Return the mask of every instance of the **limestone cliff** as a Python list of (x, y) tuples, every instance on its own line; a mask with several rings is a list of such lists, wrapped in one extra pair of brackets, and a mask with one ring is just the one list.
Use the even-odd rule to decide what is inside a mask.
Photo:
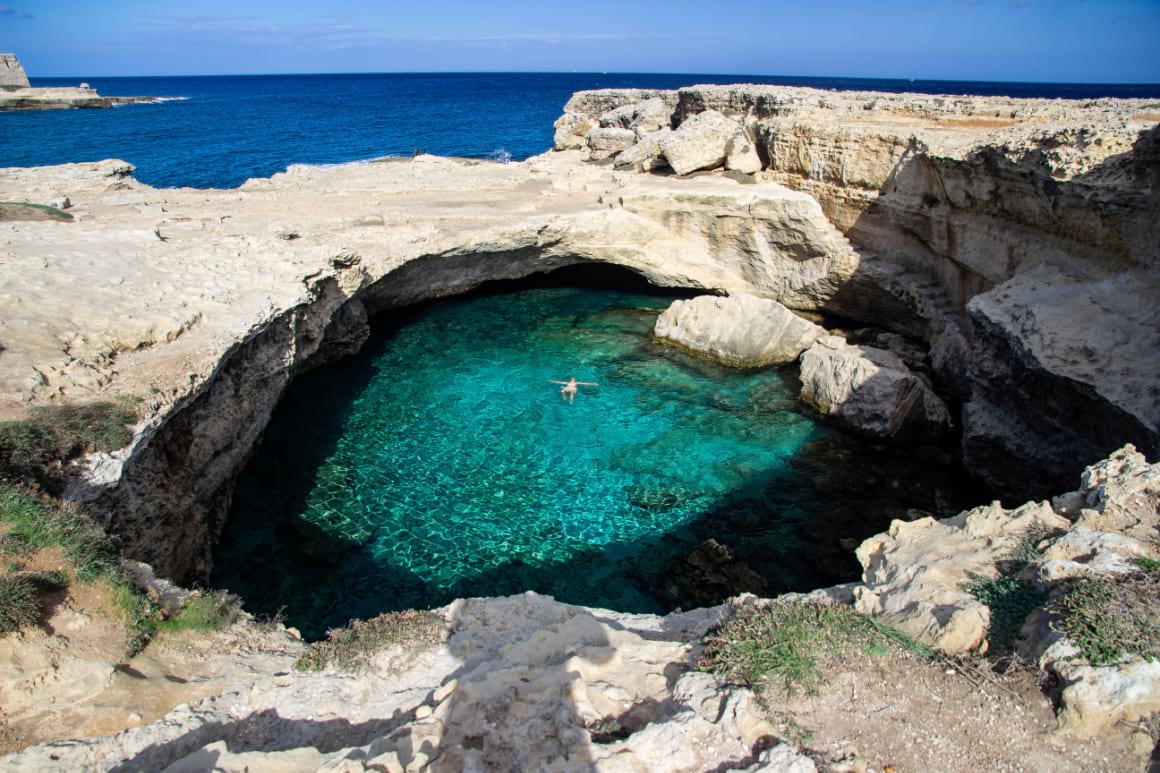
[[(775, 86), (703, 85), (647, 96), (672, 107), (669, 129), (675, 137), (688, 129), (701, 145), (718, 147), (694, 166), (666, 157), (666, 141), (647, 136), (621, 154), (629, 161), (621, 167), (641, 170), (730, 168), (723, 138), (693, 128), (697, 116), (723, 116), (751, 141), (762, 163), (754, 176), (814, 195), (831, 221), (856, 245), (906, 277), (906, 290), (865, 263), (831, 306), (857, 307), (854, 318), (877, 324), (909, 317), (895, 306), (876, 310), (858, 302), (862, 280), (888, 288), (899, 305), (927, 321), (935, 371), (968, 402), (963, 415), (967, 464), (1004, 496), (1043, 495), (1066, 485), (1076, 471), (1130, 440), (1150, 454), (1160, 453), (1160, 396), (1155, 391), (1158, 325), (1152, 313), (1160, 254), (1160, 116), (1153, 101), (1108, 99), (1079, 101), (834, 92)], [(586, 115), (610, 104), (623, 113), (634, 94), (614, 90), (576, 94), (557, 126), (573, 126), (569, 114)]]

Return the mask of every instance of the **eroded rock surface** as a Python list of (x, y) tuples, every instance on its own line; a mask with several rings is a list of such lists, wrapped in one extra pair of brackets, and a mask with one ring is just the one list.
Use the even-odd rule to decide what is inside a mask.
[[(277, 769), (312, 771), (516, 769), (700, 771), (726, 764), (733, 770), (759, 762), (757, 743), (773, 730), (758, 716), (749, 691), (720, 686), (712, 676), (692, 670), (691, 645), (725, 614), (725, 607), (660, 617), (627, 615), (572, 607), (532, 593), (508, 598), (459, 601), (439, 611), (451, 628), (447, 644), (417, 656), (396, 648), (381, 653), (366, 671), (357, 674), (285, 672), (169, 713), (161, 721), (109, 737), (42, 745), (0, 760), (0, 770), (56, 769), (131, 770)], [(777, 770), (814, 770), (811, 761), (786, 746), (772, 751)]]
[(848, 344), (842, 337), (827, 335), (821, 337), (801, 355), (802, 399), (822, 412), (861, 432), (878, 437), (891, 437), (905, 432), (920, 436), (935, 436), (949, 429), (953, 423), (947, 408), (940, 398), (893, 353), (873, 347)]
[[(670, 154), (680, 156), (684, 136), (693, 152), (672, 167), (680, 174), (725, 164), (814, 195), (831, 221), (862, 250), (888, 258), (889, 269), (880, 272), (867, 260), (830, 307), (855, 318), (929, 340), (935, 372), (968, 404), (963, 414), (965, 463), (1007, 500), (1046, 496), (1070, 485), (1078, 472), (1128, 441), (1154, 456), (1159, 453), (1157, 371), (1160, 367), (1160, 328), (1154, 301), (1160, 281), (1160, 221), (1155, 170), (1160, 154), (1160, 115), (1149, 101), (1108, 99), (1079, 101), (842, 92), (758, 85), (699, 85), (646, 96), (672, 106), (671, 135), (635, 144), (613, 162), (626, 170), (655, 171)], [(578, 93), (564, 110), (611, 101), (628, 114), (633, 94), (620, 90)], [(754, 155), (726, 162), (723, 136), (733, 131), (755, 138)], [(887, 297), (859, 290), (868, 283), (888, 290)]]
[(18, 417), (29, 404), (129, 394), (148, 399), (151, 410), (131, 450), (99, 461), (88, 481), (70, 488), (70, 496), (94, 503), (131, 557), (150, 563), (163, 577), (186, 580), (207, 575), (209, 547), (221, 526), (231, 483), (293, 375), (355, 348), (365, 339), (367, 317), (381, 310), (467, 291), (490, 279), (512, 279), (586, 261), (627, 266), (658, 285), (756, 293), (802, 309), (829, 305), (862, 261), (810, 197), (773, 184), (743, 186), (730, 179), (665, 180), (580, 163), (579, 156), (555, 153), (520, 164), (498, 164), (429, 157), (325, 169), (302, 167), (228, 191), (154, 190), (131, 179), (132, 166), (116, 161), (0, 172), (9, 195), (33, 202), (69, 196), (73, 222), (5, 222), (0, 238), (0, 417)]
[(825, 332), (823, 328), (797, 316), (778, 302), (743, 293), (737, 293), (725, 297), (707, 296), (675, 301), (658, 317), (654, 330), (657, 337), (732, 365), (744, 367), (758, 367), (793, 361)]

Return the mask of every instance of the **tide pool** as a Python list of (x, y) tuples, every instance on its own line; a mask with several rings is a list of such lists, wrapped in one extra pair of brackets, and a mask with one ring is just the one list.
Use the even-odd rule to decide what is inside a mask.
[[(660, 295), (560, 287), (543, 287), (433, 304), (390, 320), (358, 356), (301, 377), (291, 388), (237, 486), (230, 517), (216, 553), (213, 584), (241, 594), (250, 611), (269, 614), (281, 609), (287, 621), (312, 638), (348, 620), (394, 609), (437, 606), (458, 597), (499, 595), (534, 590), (568, 602), (632, 611), (662, 612), (688, 603), (672, 573), (698, 545), (711, 537), (729, 546), (776, 591), (814, 587), (856, 577), (857, 567), (841, 540), (876, 532), (903, 498), (926, 508), (947, 491), (936, 464), (900, 473), (891, 487), (893, 455), (823, 425), (798, 404), (794, 368), (745, 371), (724, 368), (658, 344), (650, 335), (656, 317), (671, 299)], [(598, 386), (581, 386), (573, 403), (563, 398), (555, 381), (574, 377)], [(860, 490), (884, 490), (889, 503)]]

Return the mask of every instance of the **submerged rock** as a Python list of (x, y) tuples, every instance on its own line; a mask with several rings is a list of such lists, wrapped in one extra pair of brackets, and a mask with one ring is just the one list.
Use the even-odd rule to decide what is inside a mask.
[(657, 320), (653, 333), (657, 337), (738, 367), (759, 367), (793, 361), (825, 332), (823, 328), (799, 317), (778, 302), (744, 293), (736, 293), (726, 297), (704, 296), (673, 302)]
[(708, 539), (699, 546), (682, 561), (674, 566), (660, 591), (662, 597), (669, 603), (686, 608), (708, 607), (742, 593), (764, 595), (769, 593), (768, 583), (741, 559), (732, 548), (714, 539)]
[(944, 432), (952, 426), (951, 417), (944, 403), (896, 355), (874, 347), (850, 345), (838, 336), (823, 336), (801, 356), (802, 398), (823, 413), (834, 417), (853, 429), (878, 437), (891, 437), (904, 432), (930, 436)]

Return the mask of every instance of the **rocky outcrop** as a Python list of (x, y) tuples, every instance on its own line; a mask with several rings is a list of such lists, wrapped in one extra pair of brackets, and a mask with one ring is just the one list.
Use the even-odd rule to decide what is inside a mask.
[(889, 531), (864, 541), (855, 553), (863, 567), (863, 585), (855, 588), (855, 607), (946, 653), (959, 655), (985, 648), (991, 614), (990, 609), (962, 586), (973, 576), (992, 579), (997, 573), (995, 565), (999, 558), (1012, 552), (1027, 535), (1064, 531), (1070, 524), (1044, 503), (1029, 503), (1013, 510), (1004, 510), (997, 502), (939, 521), (932, 518), (893, 522)]
[[(941, 521), (925, 518), (911, 522), (895, 521), (887, 533), (867, 539), (856, 553), (864, 568), (863, 583), (854, 588), (856, 608), (904, 631), (951, 655), (987, 649), (992, 611), (967, 589), (968, 584), (997, 578), (1000, 566), (1019, 554), (1026, 566), (1016, 566), (1018, 582), (1031, 583), (1054, 598), (1080, 579), (1123, 581), (1141, 572), (1136, 558), (1156, 559), (1155, 537), (1160, 531), (1160, 464), (1151, 464), (1129, 444), (1084, 472), (1080, 489), (1056, 498), (1053, 503), (1031, 503), (1006, 511), (997, 502)], [(1160, 670), (1155, 662), (1130, 651), (1109, 665), (1092, 665), (1074, 642), (1061, 635), (1046, 612), (1036, 612), (1023, 628), (1022, 654), (1058, 676), (1063, 685), (1059, 732), (1087, 738), (1106, 731), (1119, 720), (1134, 721), (1160, 710)], [(1141, 646), (1155, 646), (1155, 642), (1137, 642)]]
[[(360, 674), (283, 672), (190, 706), (179, 706), (159, 722), (107, 737), (38, 746), (0, 760), (0, 769), (203, 770), (207, 768), (357, 771), (368, 770), (465, 770), (504, 769), (701, 771), (731, 760), (731, 767), (744, 768), (758, 761), (758, 741), (774, 735), (774, 728), (758, 716), (750, 691), (718, 685), (714, 677), (692, 670), (692, 647), (728, 611), (724, 607), (661, 618), (571, 607), (532, 593), (507, 598), (460, 601), (436, 612), (448, 621), (450, 636), (444, 645), (416, 655), (402, 646), (384, 650)], [(769, 751), (781, 770), (813, 771), (812, 761), (782, 744)]]
[(753, 172), (760, 168), (759, 160), (755, 166), (756, 154), (740, 125), (716, 111), (708, 111), (692, 117), (680, 124), (674, 132), (661, 140), (659, 149), (669, 166), (679, 175), (685, 175), (699, 170), (716, 168), (723, 165), (727, 168), (738, 168), (742, 171)]
[(386, 309), (467, 291), (488, 280), (517, 278), (585, 261), (622, 265), (661, 285), (756, 293), (802, 309), (826, 307), (857, 269), (860, 259), (809, 197), (771, 184), (742, 186), (728, 179), (683, 181), (637, 176), (626, 182), (618, 172), (554, 155), (519, 164), (485, 164), (430, 158), (329, 169), (295, 168), (270, 180), (252, 181), (238, 191), (156, 191), (131, 180), (131, 166), (117, 162), (1, 172), (6, 190), (33, 202), (68, 194), (75, 220), (68, 224), (16, 222), (1, 237), (5, 349), (0, 364), (0, 411), (17, 412), (30, 401), (75, 400), (113, 392), (148, 396), (153, 408), (132, 449), (97, 461), (88, 480), (71, 488), (70, 496), (96, 504), (130, 557), (149, 562), (164, 577), (183, 580), (204, 577), (235, 477), (288, 383), (297, 374), (361, 344), (368, 316)]
[(7, 89), (28, 88), (30, 83), (22, 66), (14, 54), (4, 53), (0, 55), (0, 89)]
[(780, 303), (743, 293), (737, 293), (726, 297), (702, 296), (688, 300), (674, 302), (658, 317), (653, 334), (658, 338), (735, 366), (744, 367), (759, 367), (793, 361), (820, 336), (826, 332), (821, 327), (797, 316)]
[(949, 429), (952, 423), (949, 412), (940, 398), (894, 354), (878, 348), (848, 344), (842, 337), (826, 335), (819, 338), (801, 357), (802, 399), (823, 413), (833, 417), (855, 430), (877, 437), (891, 437), (904, 433), (920, 436), (935, 436)]
[(1075, 463), (1092, 464), (1128, 441), (1152, 455), (1160, 451), (1160, 360), (1160, 309), (1154, 300), (1160, 296), (1160, 275), (1138, 269), (1098, 281), (1085, 280), (1045, 264), (972, 299), (968, 309), (976, 328), (970, 358), (971, 397), (964, 410), (964, 457), (967, 465), (990, 481), (998, 494), (1010, 500), (1027, 496), (1044, 497), (1066, 488)]
[(0, 54), (0, 111), (17, 110), (90, 108), (106, 108), (118, 105), (154, 101), (155, 97), (103, 97), (86, 84), (75, 87), (50, 87), (32, 88), (22, 66), (14, 54)]
[[(1066, 486), (1081, 469), (1127, 441), (1158, 454), (1156, 394), (1147, 385), (1156, 382), (1157, 323), (1147, 301), (1160, 281), (1160, 220), (1155, 169), (1160, 155), (1160, 114), (1142, 100), (1065, 101), (860, 93), (749, 85), (699, 85), (676, 90), (671, 136), (639, 143), (613, 159), (620, 169), (646, 171), (673, 165), (665, 150), (702, 122), (723, 130), (734, 126), (756, 141), (756, 154), (738, 167), (758, 161), (760, 176), (812, 194), (833, 223), (864, 252), (861, 267), (830, 308), (867, 322), (928, 339), (934, 373), (967, 405), (963, 415), (965, 463), (1007, 499), (1047, 495)], [(679, 173), (725, 164), (719, 135), (707, 136), (690, 145), (701, 155), (673, 167)], [(888, 257), (886, 271), (877, 271), (866, 252)], [(888, 290), (868, 304), (867, 284)], [(602, 92), (585, 92), (577, 101), (597, 103)]]

